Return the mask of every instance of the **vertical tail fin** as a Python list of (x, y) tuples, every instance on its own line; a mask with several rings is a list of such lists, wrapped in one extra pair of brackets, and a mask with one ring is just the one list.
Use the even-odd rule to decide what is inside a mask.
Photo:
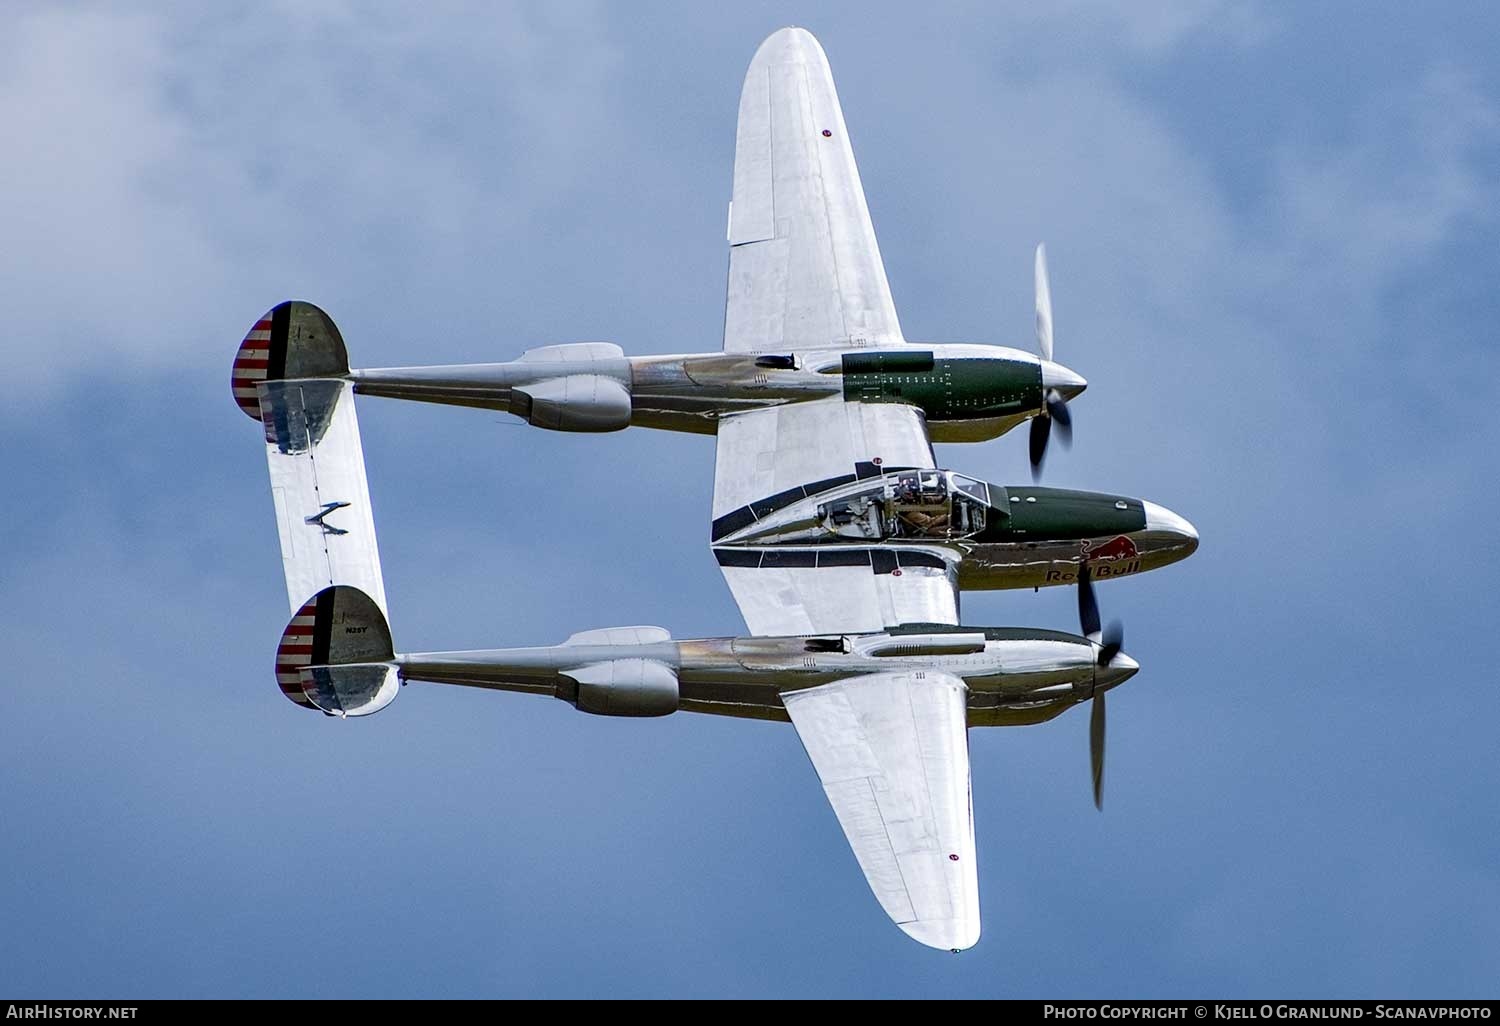
[(258, 387), (262, 382), (304, 378), (347, 378), (349, 371), (347, 352), (340, 333), (331, 318), (314, 304), (289, 300), (280, 304), (262, 316), (251, 328), (237, 352), (232, 371), (232, 392), (238, 406), (253, 419), (260, 420), (262, 413), (258, 400)]
[(336, 716), (363, 716), (379, 711), (392, 701), (399, 688), (392, 640), (385, 616), (374, 600), (359, 589), (347, 586), (331, 586), (320, 591), (294, 613), (281, 638), (276, 657), (277, 683), (292, 702)]

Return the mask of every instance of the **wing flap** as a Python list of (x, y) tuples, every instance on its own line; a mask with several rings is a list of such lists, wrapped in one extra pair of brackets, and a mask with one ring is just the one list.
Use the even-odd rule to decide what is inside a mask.
[(756, 67), (753, 62), (742, 88), (737, 124), (736, 155), (733, 176), (733, 198), (730, 213), (729, 242), (734, 246), (775, 238), (775, 218), (773, 198), (772, 130), (770, 73), (766, 67)]
[(939, 949), (964, 949), (978, 941), (980, 922), (966, 727), (967, 686), (957, 677), (928, 670), (867, 675), (781, 696), (869, 885), (887, 914), (915, 940)]

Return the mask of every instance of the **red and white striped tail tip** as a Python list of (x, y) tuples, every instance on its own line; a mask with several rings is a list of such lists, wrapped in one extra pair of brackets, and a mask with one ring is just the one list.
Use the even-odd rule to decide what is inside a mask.
[(382, 710), (393, 700), (401, 685), (388, 625), (382, 607), (365, 593), (354, 586), (337, 585), (324, 588), (295, 611), (283, 633), (276, 654), (276, 679), (281, 691), (294, 703), (340, 717), (362, 717)]
[(267, 378), (271, 352), (272, 316), (269, 312), (254, 325), (243, 341), (234, 361), (232, 373), (232, 392), (236, 403), (246, 414), (258, 421), (262, 420), (257, 386)]
[(233, 364), (231, 386), (235, 402), (251, 419), (262, 420), (258, 387), (265, 382), (294, 379), (345, 378), (349, 371), (346, 347), (336, 326), (326, 313), (315, 305), (301, 301), (288, 301), (279, 304), (257, 320), (242, 342)]
[(279, 687), (290, 700), (309, 709), (317, 708), (304, 692), (301, 681), (301, 670), (312, 663), (317, 605), (316, 596), (297, 611), (283, 633), (276, 655), (276, 676)]

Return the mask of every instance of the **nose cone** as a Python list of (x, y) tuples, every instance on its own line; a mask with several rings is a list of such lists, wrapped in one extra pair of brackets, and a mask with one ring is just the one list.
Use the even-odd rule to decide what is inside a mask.
[(1066, 367), (1052, 361), (1043, 359), (1041, 363), (1041, 370), (1043, 390), (1056, 389), (1064, 399), (1071, 399), (1086, 389), (1087, 383), (1085, 379)]
[(1180, 539), (1186, 555), (1195, 551), (1199, 543), (1199, 536), (1195, 527), (1187, 520), (1169, 509), (1145, 500), (1143, 505), (1146, 518), (1145, 531)]
[(1116, 654), (1107, 666), (1099, 666), (1096, 670), (1096, 686), (1113, 686), (1124, 682), (1137, 673), (1140, 667), (1137, 661), (1127, 654), (1121, 652)]

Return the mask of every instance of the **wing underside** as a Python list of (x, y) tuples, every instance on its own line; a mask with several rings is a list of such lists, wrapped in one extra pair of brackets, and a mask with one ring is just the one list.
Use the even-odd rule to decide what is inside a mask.
[(980, 920), (966, 725), (967, 688), (961, 679), (944, 673), (914, 671), (867, 675), (783, 695), (783, 701), (870, 886), (885, 911), (905, 932), (926, 946), (954, 950), (968, 948), (979, 940)]
[(959, 624), (958, 554), (939, 547), (895, 550), (830, 547), (819, 549), (715, 549), (716, 557), (751, 635), (790, 636), (876, 632), (904, 624)]
[[(815, 38), (793, 27), (768, 37), (750, 64), (741, 98), (729, 232), (730, 256), (724, 344), (727, 352), (793, 351), (834, 346), (894, 345), (903, 340), (828, 62)], [(914, 671), (871, 674), (781, 696), (875, 896), (892, 919), (917, 941), (940, 949), (963, 949), (978, 941), (979, 915), (967, 745), (967, 686), (954, 675)], [(714, 551), (752, 635), (785, 635), (864, 632), (914, 622), (958, 624), (957, 553), (938, 546), (902, 550), (837, 546), (758, 549), (726, 545)], [(715, 521), (751, 522), (786, 504), (844, 482), (899, 468), (936, 466), (921, 412), (905, 405), (844, 403), (841, 398), (786, 405), (720, 420), (713, 511)]]
[(936, 465), (922, 411), (905, 404), (847, 402), (838, 396), (771, 407), (720, 418), (718, 429), (713, 506), (714, 519), (793, 489), (852, 474), (871, 475), (898, 468), (930, 468)]
[[(875, 631), (905, 623), (958, 623), (957, 552), (938, 546), (900, 550), (824, 545), (804, 549), (717, 547), (714, 553), (752, 634), (789, 635)], [(916, 408), (897, 404), (863, 404), (832, 398), (756, 410), (722, 419), (719, 425), (713, 511), (716, 524), (755, 521), (787, 503), (849, 481), (900, 468), (936, 466), (922, 415)]]
[(774, 33), (761, 46), (747, 71), (739, 108), (733, 194), (729, 223), (730, 259), (724, 345), (727, 352), (895, 344), (903, 340), (828, 61), (816, 39), (804, 30), (790, 27)]

